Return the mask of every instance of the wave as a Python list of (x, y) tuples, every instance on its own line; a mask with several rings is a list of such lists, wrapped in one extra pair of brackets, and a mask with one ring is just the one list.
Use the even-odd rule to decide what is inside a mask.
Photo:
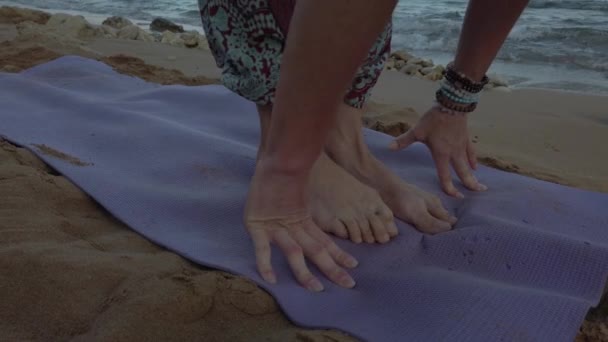
[(539, 9), (561, 9), (580, 10), (584, 10), (599, 11), (608, 12), (608, 1), (598, 0), (533, 0), (528, 4), (528, 8)]

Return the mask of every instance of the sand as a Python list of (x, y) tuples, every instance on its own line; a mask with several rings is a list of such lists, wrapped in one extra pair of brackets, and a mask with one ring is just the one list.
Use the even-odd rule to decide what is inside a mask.
[[(26, 150), (2, 140), (0, 144), (0, 267), (0, 338), (9, 341), (161, 341), (353, 341), (341, 332), (301, 329), (289, 322), (269, 295), (247, 279), (195, 265), (147, 241), (113, 218), (85, 194)], [(471, 128), (481, 162), (494, 167), (584, 189), (608, 192), (608, 159), (603, 149), (608, 142), (608, 97), (539, 90), (514, 90), (510, 92), (487, 92), (479, 109), (471, 118)], [(46, 21), (42, 13), (25, 14), (0, 10), (0, 70), (16, 72), (67, 54), (75, 54), (104, 61), (120, 72), (162, 84), (202, 85), (218, 82), (219, 73), (209, 52), (201, 49), (187, 49), (158, 43), (101, 38), (78, 41), (40, 36), (20, 36), (15, 26), (25, 20)], [(388, 70), (379, 81), (365, 119), (366, 126), (394, 135), (405, 132), (428, 106), (435, 84)], [(589, 313), (576, 341), (608, 341), (608, 302)], [(86, 168), (86, 163), (65, 155), (68, 160)], [(40, 146), (47, 154), (56, 152)]]

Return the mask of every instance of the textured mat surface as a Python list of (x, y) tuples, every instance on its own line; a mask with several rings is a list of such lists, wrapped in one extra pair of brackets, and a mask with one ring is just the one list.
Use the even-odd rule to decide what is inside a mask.
[[(465, 193), (468, 199), (460, 201), (445, 199), (446, 204), (460, 219), (454, 231), (427, 237), (400, 222), (400, 238), (385, 246), (360, 246), (339, 242), (361, 261), (354, 274), (358, 284), (354, 290), (342, 290), (325, 281), (326, 291), (320, 294), (308, 293), (293, 281), (281, 253), (274, 252), (274, 262), (279, 271), (279, 285), (267, 287), (293, 321), (304, 327), (338, 328), (365, 340), (379, 341), (572, 341), (588, 309), (599, 301), (608, 273), (608, 195), (576, 190), (482, 167), (477, 176), (492, 188), (484, 194)], [(0, 135), (30, 149), (71, 180), (131, 228), (151, 240), (201, 264), (245, 275), (258, 282), (252, 247), (240, 220), (248, 183), (253, 171), (258, 135), (258, 123), (254, 106), (219, 86), (192, 87), (156, 85), (116, 73), (98, 62), (75, 57), (65, 57), (18, 74), (0, 74)], [(438, 194), (433, 162), (421, 144), (397, 154), (384, 149), (391, 137), (372, 131), (364, 131), (373, 151), (402, 177)]]

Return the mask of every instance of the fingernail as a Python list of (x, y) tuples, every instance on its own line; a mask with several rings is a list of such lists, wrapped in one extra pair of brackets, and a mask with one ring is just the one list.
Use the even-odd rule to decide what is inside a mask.
[(453, 224), (457, 222), (457, 218), (455, 216), (451, 216), (450, 218), (450, 222)]
[(358, 261), (353, 257), (349, 257), (346, 261), (346, 266), (350, 268), (353, 268), (358, 266)]
[(308, 289), (316, 292), (320, 292), (324, 290), (324, 288), (320, 281), (316, 279), (314, 279), (309, 282), (309, 284)]
[(389, 146), (389, 149), (396, 150), (398, 147), (398, 143), (396, 141), (392, 141)]
[(273, 284), (276, 284), (277, 282), (276, 275), (273, 273), (268, 276), (268, 281)]
[(480, 183), (478, 185), (478, 191), (486, 191), (488, 189), (487, 186), (484, 185)]
[(349, 276), (343, 278), (345, 279), (342, 282), (343, 286), (350, 288), (354, 287), (356, 283), (355, 282), (353, 278)]
[(462, 193), (458, 192), (456, 193), (456, 197), (460, 199), (464, 199), (464, 195)]
[(277, 281), (276, 276), (274, 273), (275, 272), (268, 272), (264, 274), (263, 277), (266, 281), (272, 284), (276, 284)]

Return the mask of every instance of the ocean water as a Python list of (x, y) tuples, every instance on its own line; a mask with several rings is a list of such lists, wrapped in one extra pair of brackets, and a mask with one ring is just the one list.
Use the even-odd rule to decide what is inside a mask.
[[(491, 68), (490, 73), (498, 74), (509, 81), (511, 85), (518, 87), (548, 88), (604, 94), (608, 94), (608, 0), (532, 0), (512, 31)], [(437, 63), (445, 64), (453, 58), (467, 4), (467, 0), (400, 0), (394, 14), (393, 50), (404, 49), (421, 57), (431, 58)], [(145, 25), (156, 17), (164, 17), (192, 29), (196, 29), (202, 32), (196, 0), (16, 0), (0, 1), (0, 5), (18, 5), (38, 8), (54, 12), (65, 12), (81, 14), (96, 23), (111, 15), (122, 15)]]

